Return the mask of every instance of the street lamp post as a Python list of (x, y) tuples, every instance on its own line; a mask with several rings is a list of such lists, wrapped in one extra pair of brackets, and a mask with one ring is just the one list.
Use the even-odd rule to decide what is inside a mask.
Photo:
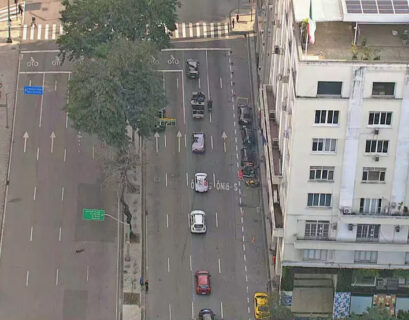
[[(11, 34), (11, 26), (10, 9), (10, 0), (8, 0), (8, 34), (7, 43), (12, 43)], [(6, 97), (7, 99), (7, 96)]]

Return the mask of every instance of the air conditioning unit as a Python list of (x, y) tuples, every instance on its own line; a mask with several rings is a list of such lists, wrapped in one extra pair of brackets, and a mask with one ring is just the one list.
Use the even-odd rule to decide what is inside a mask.
[(373, 159), (374, 161), (378, 162), (379, 160), (379, 156), (374, 156)]
[(288, 83), (289, 79), (289, 77), (290, 76), (286, 75), (279, 74), (278, 76), (278, 80), (283, 82), (284, 83)]
[(396, 225), (395, 228), (395, 232), (400, 232), (400, 225)]
[(348, 230), (351, 231), (353, 230), (353, 224), (348, 224)]
[(352, 208), (350, 207), (344, 207), (343, 210), (343, 214), (346, 215), (351, 215), (352, 213)]
[(374, 129), (373, 132), (374, 135), (378, 135), (379, 133), (379, 129)]
[(274, 54), (280, 54), (280, 50), (281, 51), (279, 46), (277, 45), (275, 45), (274, 48)]
[(275, 149), (279, 149), (279, 139), (277, 138), (273, 138), (272, 141), (272, 148)]

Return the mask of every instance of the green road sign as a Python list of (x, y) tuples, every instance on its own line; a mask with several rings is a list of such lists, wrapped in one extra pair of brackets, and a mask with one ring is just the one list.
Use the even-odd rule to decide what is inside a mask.
[(83, 219), (86, 220), (91, 220), (104, 221), (105, 210), (95, 209), (83, 209)]

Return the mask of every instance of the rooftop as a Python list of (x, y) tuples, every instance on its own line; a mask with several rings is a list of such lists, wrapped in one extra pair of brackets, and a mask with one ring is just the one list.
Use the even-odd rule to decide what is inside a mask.
[[(351, 23), (335, 21), (333, 22), (316, 22), (315, 40), (314, 44), (308, 43), (305, 51), (305, 43), (301, 44), (303, 48), (302, 60), (338, 60), (343, 61), (364, 60), (384, 62), (405, 63), (409, 62), (409, 49), (408, 40), (405, 40), (404, 30), (409, 30), (409, 24), (358, 24), (358, 32), (355, 36), (355, 23)], [(356, 35), (356, 57), (353, 57), (353, 44)]]

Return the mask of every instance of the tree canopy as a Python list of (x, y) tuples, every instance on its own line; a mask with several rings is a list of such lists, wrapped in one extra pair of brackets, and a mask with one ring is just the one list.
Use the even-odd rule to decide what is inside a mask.
[(390, 313), (385, 309), (383, 308), (373, 307), (367, 309), (367, 312), (364, 312), (362, 315), (352, 314), (346, 319), (349, 320), (394, 320), (398, 319), (405, 320), (409, 319), (409, 313), (407, 312), (400, 312), (399, 311), (397, 319), (395, 316), (390, 315)]
[(152, 132), (155, 124), (155, 117), (158, 111), (167, 105), (160, 78), (160, 74), (153, 69), (151, 57), (155, 51), (150, 42), (133, 42), (120, 39), (113, 42), (111, 46), (105, 46), (103, 51), (100, 46), (99, 57), (84, 60), (81, 64), (76, 64), (69, 86), (70, 98), (66, 108), (76, 128), (91, 134), (95, 134), (102, 140), (113, 146), (121, 148), (127, 144), (126, 126), (128, 124), (141, 135), (146, 136)]
[(64, 30), (64, 35), (60, 36), (57, 42), (63, 56), (71, 60), (83, 57), (94, 57), (100, 45), (107, 44), (118, 38), (123, 38), (132, 41), (142, 40), (151, 42), (159, 49), (169, 46), (169, 36), (166, 32), (165, 27), (172, 32), (175, 28), (177, 0), (75, 0), (71, 3), (70, 0), (63, 0), (64, 10), (61, 11), (61, 20)]

